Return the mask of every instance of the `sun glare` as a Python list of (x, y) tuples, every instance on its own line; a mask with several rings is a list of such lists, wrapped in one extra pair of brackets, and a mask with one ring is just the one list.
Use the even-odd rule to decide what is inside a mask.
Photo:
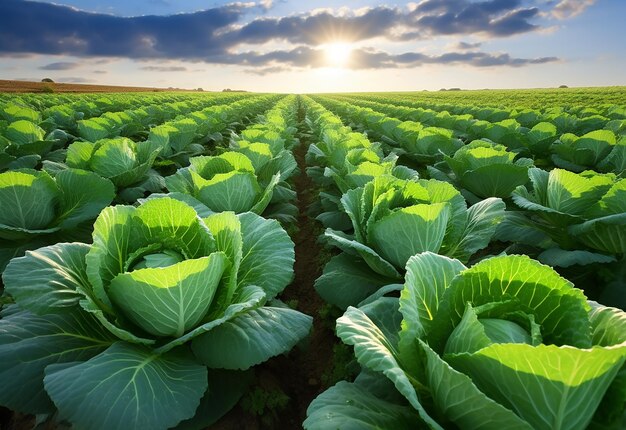
[(324, 47), (327, 62), (329, 67), (345, 67), (348, 63), (353, 49), (352, 46), (346, 43), (331, 43)]

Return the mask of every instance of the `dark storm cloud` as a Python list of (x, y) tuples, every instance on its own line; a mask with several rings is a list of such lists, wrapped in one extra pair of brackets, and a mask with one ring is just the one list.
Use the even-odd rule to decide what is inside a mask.
[(80, 66), (80, 64), (73, 62), (55, 62), (39, 67), (40, 70), (69, 70), (74, 69)]
[(65, 54), (80, 56), (94, 56), (144, 58), (209, 58), (213, 53), (222, 51), (213, 34), (216, 30), (237, 22), (245, 11), (245, 6), (238, 4), (229, 5), (189, 14), (180, 14), (168, 16), (141, 16), (129, 18), (80, 11), (73, 8), (52, 4), (18, 0), (1, 0), (0, 5), (0, 52), (11, 53)]
[[(280, 67), (321, 67), (326, 65), (324, 56), (316, 46), (333, 40), (360, 41), (380, 37), (395, 41), (406, 41), (429, 38), (441, 35), (480, 35), (490, 37), (503, 37), (536, 30), (540, 27), (532, 22), (538, 15), (538, 8), (524, 8), (520, 0), (487, 0), (475, 2), (468, 0), (427, 0), (412, 8), (381, 6), (345, 14), (328, 11), (313, 12), (284, 17), (259, 17), (247, 23), (240, 22), (255, 7), (248, 3), (234, 3), (198, 12), (165, 16), (122, 17), (97, 13), (89, 13), (61, 5), (20, 0), (0, 0), (0, 56), (39, 54), (71, 55), (79, 57), (130, 58), (138, 60), (171, 59), (220, 64), (238, 64), (255, 67), (251, 73), (261, 73), (256, 70)], [(417, 53), (394, 55), (384, 52), (362, 50), (353, 52), (352, 68), (408, 67), (429, 63), (462, 63), (477, 66), (519, 66), (541, 61), (555, 61), (552, 57), (545, 59), (517, 59), (504, 54), (493, 54), (477, 52), (451, 53), (433, 56)], [(290, 50), (261, 53), (255, 51), (236, 53), (237, 47), (243, 44), (260, 44), (278, 40), (287, 41), (297, 46)], [(186, 71), (178, 66), (145, 66), (142, 70), (159, 71)], [(467, 44), (456, 47), (461, 51), (477, 48), (477, 44)], [(271, 6), (271, 2), (261, 2)]]
[(414, 12), (416, 19), (413, 24), (419, 28), (429, 30), (431, 34), (444, 35), (478, 34), (483, 33), (495, 37), (503, 37), (537, 30), (541, 27), (528, 21), (539, 16), (540, 12), (539, 8), (520, 8), (520, 0), (495, 0), (473, 3), (462, 0), (429, 0), (419, 5)]

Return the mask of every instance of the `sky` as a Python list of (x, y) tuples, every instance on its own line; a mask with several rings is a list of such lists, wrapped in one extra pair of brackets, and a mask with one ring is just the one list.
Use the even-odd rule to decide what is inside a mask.
[(626, 0), (429, 0), (398, 2), (332, 0), (316, 1), (268, 0), (243, 1), (187, 0), (0, 0), (0, 79), (40, 80), (45, 77), (61, 82), (206, 89), (216, 92), (226, 88), (263, 92), (413, 91), (457, 87), (467, 89), (626, 85), (626, 31), (622, 25), (626, 12)]

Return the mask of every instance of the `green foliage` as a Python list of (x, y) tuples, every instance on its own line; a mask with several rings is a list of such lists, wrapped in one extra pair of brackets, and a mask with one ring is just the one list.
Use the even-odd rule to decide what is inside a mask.
[(404, 428), (409, 413), (414, 426), (426, 425), (430, 428), (460, 428), (583, 429), (590, 425), (608, 427), (620, 424), (624, 411), (623, 379), (626, 359), (626, 340), (623, 327), (626, 316), (623, 311), (587, 301), (583, 294), (550, 268), (523, 256), (503, 256), (486, 259), (467, 270), (459, 261), (427, 252), (412, 256), (407, 265), (407, 277), (399, 299), (381, 297), (359, 309), (350, 307), (337, 323), (338, 336), (346, 343), (354, 346), (355, 355), (368, 377), (388, 382), (382, 394), (371, 385), (340, 383), (321, 395), (310, 406), (304, 428), (336, 428), (338, 417), (348, 422), (361, 421), (365, 428), (375, 428), (378, 420), (384, 419), (388, 428)]
[[(79, 427), (102, 428), (132, 428), (149, 423), (151, 428), (168, 428), (193, 417), (207, 389), (214, 390), (209, 369), (230, 369), (245, 370), (274, 356), (286, 352), (308, 334), (312, 318), (283, 306), (265, 306), (292, 280), (294, 255), (292, 242), (276, 221), (266, 220), (252, 213), (237, 215), (229, 211), (201, 218), (191, 206), (171, 198), (153, 198), (136, 207), (120, 205), (104, 209), (94, 223), (93, 244), (63, 243), (38, 249), (10, 262), (3, 276), (6, 292), (15, 299), (0, 319), (0, 356), (16, 388), (0, 393), (0, 403), (18, 411), (37, 414), (51, 412), (52, 401), (62, 416)], [(229, 393), (230, 400), (211, 410), (209, 424), (225, 413), (241, 394)], [(27, 351), (36, 352), (38, 359), (26, 361), (20, 359)], [(57, 179), (72, 172), (68, 170), (58, 174)]]
[(75, 169), (68, 169), (60, 173), (54, 178), (44, 172), (27, 169), (22, 169), (0, 173), (0, 205), (4, 208), (0, 212), (0, 273), (12, 257), (22, 256), (26, 251), (57, 242), (89, 237), (89, 230), (84, 231), (83, 224), (95, 218), (114, 198), (114, 188), (111, 182), (91, 172)]
[(316, 290), (329, 302), (345, 309), (349, 305), (355, 305), (381, 287), (393, 283), (402, 277), (403, 269), (409, 257), (416, 253), (429, 251), (460, 258), (465, 262), (476, 252), (486, 247), (504, 215), (504, 204), (499, 198), (488, 199), (468, 209), (462, 195), (450, 184), (434, 180), (407, 181), (388, 176), (380, 176), (362, 187), (347, 192), (341, 199), (342, 208), (350, 218), (354, 231), (353, 236), (329, 229), (325, 233), (326, 240), (344, 252), (332, 258), (316, 283)]

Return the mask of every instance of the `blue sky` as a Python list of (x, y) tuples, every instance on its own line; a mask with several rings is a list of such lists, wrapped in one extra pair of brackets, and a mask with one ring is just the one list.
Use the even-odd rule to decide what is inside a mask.
[(0, 5), (0, 78), (38, 80), (47, 76), (57, 81), (190, 88), (201, 87), (211, 91), (227, 88), (282, 92), (431, 90), (446, 87), (479, 88), (527, 88), (532, 87), (626, 85), (626, 48), (621, 20), (626, 16), (626, 0), (426, 0), (384, 4), (372, 1), (262, 1), (238, 2), (193, 0), (110, 0), (61, 0), (49, 1), (1, 0)]

